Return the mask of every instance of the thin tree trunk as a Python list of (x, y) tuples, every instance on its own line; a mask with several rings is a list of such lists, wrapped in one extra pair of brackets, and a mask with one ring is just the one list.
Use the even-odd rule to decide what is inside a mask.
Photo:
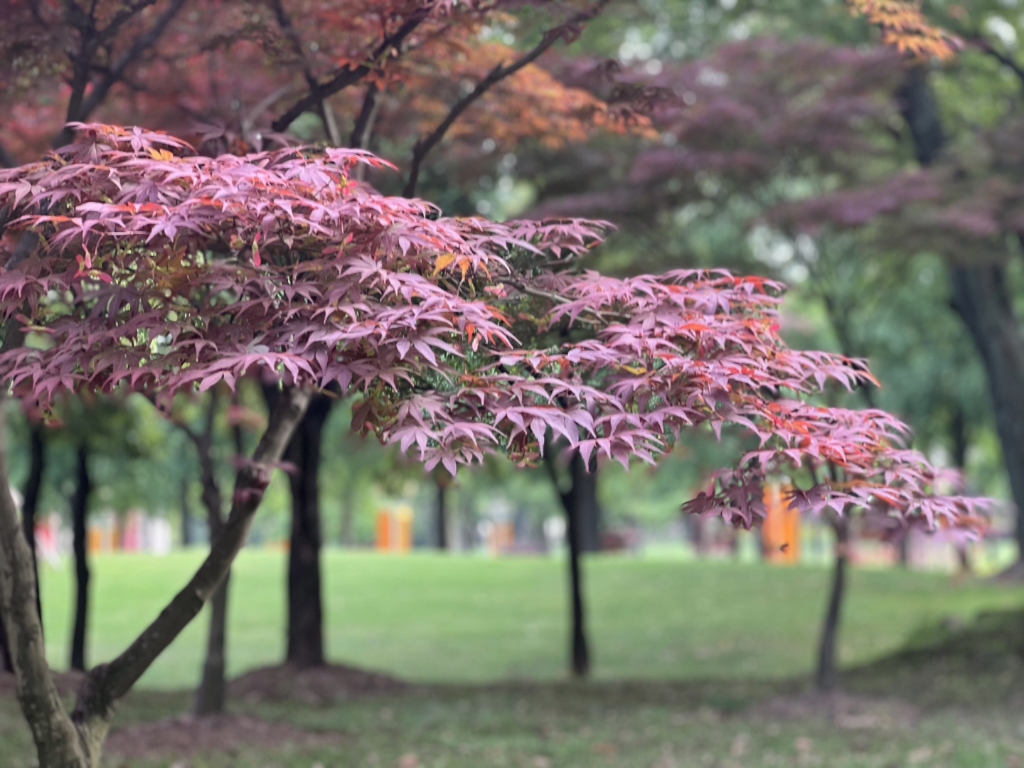
[(580, 536), (579, 544), (581, 553), (599, 552), (601, 548), (602, 522), (602, 515), (597, 495), (598, 476), (596, 462), (592, 459), (589, 470), (577, 452), (573, 458), (570, 467), (572, 478), (572, 487), (577, 511)]
[(191, 483), (191, 478), (186, 478), (182, 480), (181, 489), (181, 538), (183, 547), (190, 547), (193, 543), (192, 531), (193, 521), (193, 517), (190, 497)]
[(70, 669), (82, 671), (86, 670), (85, 652), (88, 612), (88, 595), (90, 575), (87, 551), (87, 517), (89, 496), (91, 492), (91, 483), (88, 466), (88, 447), (82, 442), (77, 451), (77, 483), (71, 505), (76, 583), (76, 597), (73, 632), (71, 644)]
[(340, 543), (342, 546), (349, 547), (353, 546), (354, 540), (355, 491), (354, 484), (350, 479), (342, 491), (341, 508)]
[(1005, 268), (1001, 266), (968, 267), (957, 265), (952, 268), (953, 294), (954, 305), (969, 330), (986, 368), (990, 397), (994, 408), (996, 428), (1003, 448), (1003, 454), (1012, 493), (1018, 512), (1016, 519), (1015, 532), (1021, 558), (1024, 558), (1024, 385), (1024, 342), (1009, 297)]
[(40, 622), (36, 610), (30, 555), (9, 490), (3, 401), (6, 393), (0, 387), (0, 610), (5, 620), (16, 673), (19, 703), (32, 731), (40, 768), (95, 768), (100, 764), (102, 749), (115, 703), (124, 696), (156, 659), (200, 611), (225, 576), (244, 543), (271, 476), (273, 466), (280, 458), (294, 429), (308, 405), (309, 392), (288, 388), (271, 413), (269, 423), (251, 459), (238, 473), (230, 512), (221, 537), (212, 545), (210, 553), (186, 585), (122, 654), (109, 663), (96, 666), (89, 672), (78, 693), (76, 706), (70, 717), (62, 702), (46, 661)]
[(289, 475), (292, 498), (292, 524), (288, 568), (288, 597), (287, 662), (302, 668), (324, 665), (322, 593), (320, 566), (320, 552), (322, 544), (318, 479), (323, 429), (333, 403), (332, 399), (318, 394), (313, 399), (305, 417), (296, 430), (287, 453), (287, 460), (296, 466), (296, 472)]
[(819, 645), (818, 660), (815, 682), (817, 690), (822, 693), (831, 693), (839, 688), (839, 677), (837, 659), (838, 635), (846, 586), (846, 573), (848, 564), (849, 527), (847, 518), (835, 516), (831, 521), (836, 537), (834, 566), (828, 605)]
[(207, 647), (201, 682), (196, 694), (193, 710), (195, 715), (201, 717), (224, 712), (227, 694), (226, 675), (226, 635), (228, 592), (230, 579), (229, 570), (220, 585), (214, 593), (210, 603), (210, 623), (208, 628)]
[(7, 392), (0, 386), (0, 617), (3, 621), (17, 681), (16, 690), (19, 703), (31, 730), (40, 768), (91, 768), (91, 762), (74, 723), (64, 707), (46, 661), (41, 624), (38, 614), (31, 554), (24, 536), (17, 508), (9, 490), (5, 401)]
[[(1013, 570), (1024, 572), (1024, 386), (1024, 340), (1008, 294), (1005, 269), (1002, 265), (954, 263), (949, 267), (953, 291), (953, 304), (968, 330), (981, 357), (986, 371), (990, 396), (1012, 494), (1018, 512), (1015, 533), (1019, 549), (1019, 559)], [(919, 163), (926, 168), (938, 158), (946, 143), (939, 107), (925, 67), (919, 65), (910, 71), (901, 94), (903, 114), (912, 134)]]
[[(569, 496), (570, 503), (566, 506), (567, 520), (567, 538), (569, 554), (569, 572), (571, 595), (571, 641), (570, 648), (571, 670), (574, 677), (582, 679), (588, 676), (590, 671), (590, 656), (586, 625), (585, 607), (581, 565), (581, 556), (584, 551), (584, 533), (583, 524), (586, 507), (593, 497), (591, 493), (591, 486), (596, 484), (587, 480), (597, 480), (586, 472), (587, 467), (579, 453), (575, 451), (571, 460), (573, 486)], [(580, 483), (581, 478), (589, 478)]]
[[(589, 675), (591, 663), (586, 621), (586, 612), (581, 559), (583, 552), (583, 532), (581, 522), (588, 506), (596, 503), (596, 459), (592, 456), (589, 470), (578, 450), (572, 453), (569, 473), (572, 485), (565, 492), (561, 488), (553, 454), (554, 446), (550, 444), (545, 449), (545, 465), (559, 495), (566, 517), (566, 538), (568, 553), (570, 600), (570, 668), (572, 676), (581, 680)], [(596, 517), (592, 509), (591, 514)]]
[(32, 555), (36, 587), (37, 609), (42, 622), (41, 597), (39, 586), (37, 546), (35, 531), (39, 504), (46, 461), (45, 440), (42, 425), (32, 425), (30, 432), (30, 468), (23, 495), (22, 516), (23, 530)]
[(8, 640), (5, 627), (5, 620), (3, 619), (2, 610), (0, 610), (0, 672), (12, 673), (14, 669), (10, 653)]
[(449, 486), (449, 480), (448, 476), (442, 477), (440, 475), (435, 478), (436, 486), (435, 535), (435, 542), (438, 549), (443, 551), (449, 548), (447, 531), (448, 527), (447, 510), (447, 494)]
[[(959, 405), (954, 403), (953, 416), (951, 420), (950, 429), (953, 446), (952, 457), (953, 465), (965, 476), (968, 449), (969, 445), (968, 430), (966, 416), (963, 409)], [(957, 542), (955, 546), (961, 576), (971, 575), (973, 571), (969, 550), (966, 542)]]
[[(230, 578), (230, 568), (210, 601), (207, 646), (201, 681), (196, 693), (193, 709), (195, 715), (201, 717), (224, 712), (227, 692), (226, 677), (226, 640), (227, 602)], [(211, 390), (204, 432), (194, 438), (200, 464), (201, 499), (206, 510), (211, 546), (220, 538), (224, 527), (222, 494), (216, 476), (212, 452), (213, 433), (218, 404), (215, 390)], [(236, 453), (240, 459), (242, 455), (239, 437), (236, 432)]]

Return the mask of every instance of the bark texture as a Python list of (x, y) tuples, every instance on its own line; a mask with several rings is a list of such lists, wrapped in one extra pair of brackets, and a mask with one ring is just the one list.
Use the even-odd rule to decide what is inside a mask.
[(210, 603), (210, 621), (207, 638), (207, 648), (201, 682), (196, 694), (193, 711), (196, 716), (203, 717), (224, 712), (226, 707), (227, 690), (226, 675), (226, 636), (228, 593), (230, 578), (230, 571), (215, 592)]
[(90, 571), (88, 561), (88, 539), (87, 522), (89, 498), (92, 490), (88, 462), (89, 453), (86, 444), (82, 443), (77, 450), (76, 487), (71, 502), (71, 510), (73, 534), (73, 549), (76, 579), (76, 599), (70, 658), (70, 666), (72, 670), (86, 671), (86, 657), (85, 653), (88, 613)]
[(322, 539), (318, 476), (323, 430), (334, 400), (324, 395), (315, 395), (306, 415), (296, 430), (288, 449), (287, 460), (296, 466), (297, 471), (289, 476), (292, 500), (292, 522), (288, 568), (288, 599), (287, 662), (301, 668), (324, 665), (322, 593), (320, 563)]
[(252, 458), (238, 472), (230, 512), (221, 534), (212, 544), (209, 554), (185, 587), (172, 599), (160, 614), (121, 655), (108, 664), (98, 666), (91, 671), (79, 692), (72, 718), (79, 730), (91, 744), (97, 759), (107, 731), (114, 703), (125, 695), (151, 664), (196, 616), (228, 574), (232, 562), (242, 548), (273, 471), (272, 465), (280, 459), (296, 425), (300, 421), (309, 401), (309, 392), (288, 388), (283, 393), (272, 412), (268, 425)]
[(0, 672), (12, 673), (14, 669), (10, 654), (8, 640), (6, 633), (5, 624), (3, 617), (3, 612), (0, 608)]
[[(195, 715), (202, 717), (223, 712), (226, 704), (226, 641), (227, 605), (230, 576), (229, 570), (210, 601), (210, 622), (208, 626), (207, 645), (201, 681), (196, 693), (193, 710)], [(218, 404), (216, 394), (211, 392), (204, 431), (199, 435), (192, 435), (198, 454), (200, 465), (201, 498), (207, 514), (211, 546), (219, 539), (224, 530), (223, 502), (220, 486), (217, 480), (212, 452), (213, 430)]]
[[(1017, 509), (1016, 534), (1020, 555), (1020, 561), (1024, 563), (1024, 385), (1024, 340), (1008, 294), (1005, 267), (1001, 265), (956, 263), (950, 265), (950, 277), (953, 293), (953, 305), (965, 324), (985, 366), (989, 392), (1012, 494)], [(910, 71), (901, 94), (904, 117), (910, 129), (919, 163), (925, 167), (935, 163), (946, 143), (938, 103), (924, 67), (919, 65)]]
[(64, 707), (46, 661), (41, 622), (38, 615), (32, 555), (26, 542), (16, 506), (9, 490), (9, 471), (7, 458), (6, 409), (6, 392), (0, 387), (0, 616), (4, 623), (17, 682), (16, 687), (19, 703), (30, 728), (37, 752), (40, 768), (89, 768), (93, 765), (84, 742)]
[(436, 485), (434, 533), (436, 548), (443, 551), (449, 549), (448, 534), (447, 496), (450, 483), (449, 478), (437, 476)]
[(42, 425), (32, 425), (30, 432), (30, 465), (23, 495), (22, 516), (23, 530), (32, 555), (37, 597), (37, 608), (42, 622), (41, 598), (39, 586), (36, 537), (35, 532), (39, 501), (41, 494), (46, 462), (45, 439)]
[(192, 529), (192, 524), (193, 516), (190, 497), (191, 485), (191, 478), (182, 479), (181, 488), (181, 538), (183, 547), (188, 547), (193, 544)]
[(596, 460), (592, 457), (589, 468), (578, 452), (574, 451), (570, 461), (570, 471), (571, 485), (564, 491), (560, 486), (552, 453), (554, 448), (549, 445), (545, 452), (545, 462), (560, 498), (566, 517), (566, 538), (568, 553), (568, 568), (570, 599), (570, 668), (572, 676), (581, 680), (590, 674), (591, 661), (586, 618), (586, 609), (582, 567), (582, 561), (585, 527), (583, 523), (588, 513), (596, 519), (596, 512), (593, 508), (596, 504)]
[(838, 689), (840, 680), (837, 659), (838, 635), (846, 589), (846, 575), (848, 567), (849, 523), (847, 518), (835, 516), (831, 521), (836, 537), (834, 566), (827, 610), (820, 641), (815, 681), (818, 692), (831, 693)]
[(348, 547), (353, 546), (354, 542), (355, 493), (354, 480), (350, 479), (342, 491), (341, 508), (340, 535), (340, 545)]
[(243, 544), (273, 471), (308, 404), (309, 392), (287, 388), (273, 410), (266, 430), (251, 460), (238, 473), (230, 514), (221, 535), (191, 580), (122, 654), (108, 664), (99, 665), (88, 673), (78, 693), (76, 705), (70, 717), (61, 702), (45, 659), (41, 627), (36, 610), (31, 558), (8, 487), (3, 414), (3, 395), (0, 391), (0, 609), (3, 613), (18, 681), (19, 702), (33, 732), (41, 768), (98, 768), (114, 704), (127, 693), (142, 674), (199, 612), (221, 583)]

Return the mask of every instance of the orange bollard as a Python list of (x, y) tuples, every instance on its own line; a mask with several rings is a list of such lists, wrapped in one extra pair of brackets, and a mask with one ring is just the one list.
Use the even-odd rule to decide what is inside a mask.
[(392, 545), (391, 528), (391, 517), (390, 513), (384, 510), (378, 510), (376, 520), (376, 548), (380, 551), (389, 551)]
[(775, 483), (764, 486), (764, 502), (767, 514), (762, 530), (765, 557), (769, 563), (798, 563), (800, 554), (800, 532), (801, 516), (798, 510), (791, 508), (785, 497), (789, 487)]

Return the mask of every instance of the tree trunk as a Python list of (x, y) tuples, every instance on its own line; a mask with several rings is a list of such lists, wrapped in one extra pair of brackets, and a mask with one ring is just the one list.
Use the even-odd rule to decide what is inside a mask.
[(602, 516), (597, 494), (598, 475), (596, 465), (596, 461), (592, 459), (589, 470), (578, 453), (573, 456), (570, 467), (572, 476), (572, 491), (577, 511), (580, 534), (579, 546), (582, 553), (599, 552), (601, 548)]
[(322, 541), (319, 501), (318, 475), (323, 429), (334, 400), (319, 394), (313, 399), (305, 417), (297, 428), (290, 444), (286, 459), (297, 467), (295, 473), (289, 475), (292, 499), (292, 523), (288, 569), (288, 601), (287, 662), (302, 668), (324, 665), (322, 596), (320, 566), (320, 552)]
[[(226, 700), (226, 638), (227, 604), (230, 576), (230, 568), (213, 595), (209, 606), (210, 620), (208, 628), (206, 653), (201, 681), (196, 693), (193, 710), (194, 714), (200, 717), (224, 712)], [(224, 527), (222, 495), (215, 471), (212, 450), (213, 433), (217, 407), (216, 392), (211, 392), (204, 432), (195, 442), (200, 462), (201, 501), (206, 509), (211, 548), (223, 533)], [(238, 458), (242, 458), (240, 437), (236, 434), (236, 450)]]
[(77, 483), (71, 505), (76, 583), (76, 599), (70, 659), (70, 669), (82, 671), (86, 670), (85, 650), (88, 610), (88, 593), (90, 574), (87, 556), (87, 517), (89, 496), (91, 492), (91, 483), (88, 466), (88, 447), (82, 442), (77, 451)]
[(14, 669), (10, 653), (8, 640), (4, 624), (5, 621), (0, 610), (0, 672), (12, 673)]
[(186, 478), (182, 480), (181, 489), (181, 538), (183, 547), (190, 547), (193, 543), (192, 531), (193, 521), (193, 517), (190, 498), (191, 482), (191, 478)]
[(837, 659), (838, 633), (845, 594), (848, 559), (849, 527), (847, 518), (835, 516), (831, 521), (836, 535), (834, 568), (828, 606), (819, 646), (818, 662), (815, 680), (816, 688), (820, 693), (832, 693), (839, 688), (839, 677)]
[(574, 452), (571, 461), (572, 488), (567, 495), (566, 513), (567, 519), (567, 539), (569, 554), (569, 568), (571, 607), (571, 635), (570, 654), (572, 675), (580, 679), (588, 677), (590, 669), (590, 656), (586, 625), (585, 607), (580, 557), (584, 551), (584, 536), (585, 528), (583, 524), (588, 506), (596, 500), (596, 475), (588, 472), (586, 464), (578, 452)]
[(31, 553), (26, 542), (16, 506), (10, 493), (5, 410), (6, 391), (0, 386), (0, 611), (16, 676), (16, 691), (19, 703), (29, 725), (36, 748), (39, 768), (93, 768), (77, 729), (64, 707), (46, 661), (41, 624), (39, 620)]
[(242, 547), (273, 471), (309, 402), (309, 392), (289, 387), (272, 410), (266, 429), (251, 459), (238, 471), (230, 512), (222, 533), (195, 574), (125, 651), (108, 664), (97, 665), (89, 672), (79, 690), (75, 708), (70, 717), (62, 702), (46, 661), (40, 622), (36, 610), (30, 555), (9, 490), (3, 402), (6, 393), (0, 387), (0, 610), (5, 620), (16, 673), (19, 703), (33, 734), (40, 768), (97, 768), (115, 703), (124, 696), (156, 659), (200, 611), (226, 575), (234, 559)]
[(1024, 385), (1024, 342), (1008, 296), (1005, 268), (1001, 266), (968, 267), (957, 265), (951, 269), (953, 288), (953, 304), (968, 328), (985, 366), (997, 430), (1001, 443), (1012, 494), (1018, 511), (1015, 530), (1020, 555), (1024, 558)]
[(355, 491), (354, 482), (351, 478), (342, 491), (341, 508), (340, 543), (342, 546), (349, 547), (353, 546), (354, 542)]
[(435, 542), (437, 549), (444, 551), (449, 548), (447, 530), (448, 526), (447, 513), (447, 494), (449, 486), (449, 478), (439, 476), (435, 478), (436, 486), (435, 535)]
[(42, 622), (41, 597), (39, 587), (37, 547), (35, 532), (39, 501), (45, 469), (46, 458), (44, 434), (42, 425), (32, 425), (30, 432), (30, 468), (23, 495), (22, 516), (22, 524), (25, 537), (31, 551), (36, 588), (37, 610)]
[(193, 710), (194, 714), (199, 717), (222, 713), (225, 709), (227, 692), (226, 677), (226, 642), (227, 604), (230, 575), (230, 570), (214, 593), (210, 603), (210, 623), (208, 628), (207, 647), (201, 682), (196, 694)]
[[(1019, 551), (1017, 570), (1023, 570), (1024, 558), (1024, 386), (1024, 341), (1008, 294), (1005, 269), (1002, 265), (982, 264), (951, 264), (950, 271), (954, 306), (967, 328), (984, 364), (996, 424), (1013, 498), (1018, 511), (1015, 530)], [(938, 103), (924, 67), (919, 65), (910, 71), (901, 93), (903, 114), (912, 134), (919, 163), (926, 168), (936, 160), (946, 144)]]

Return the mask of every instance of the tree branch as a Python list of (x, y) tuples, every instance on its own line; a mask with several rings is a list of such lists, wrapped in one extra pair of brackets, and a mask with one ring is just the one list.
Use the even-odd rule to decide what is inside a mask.
[[(283, 0), (271, 0), (271, 5), (273, 9), (279, 26), (291, 43), (303, 67), (303, 74), (312, 94), (319, 89), (319, 85), (303, 46), (301, 38), (283, 4)], [(316, 106), (322, 122), (332, 144), (337, 145), (340, 140), (335, 122), (324, 97), (317, 102)]]
[(571, 512), (570, 505), (572, 500), (571, 494), (561, 490), (561, 486), (553, 453), (554, 447), (554, 443), (547, 443), (544, 447), (543, 461), (550, 479), (555, 490), (559, 497), (564, 509), (567, 514)]
[(244, 544), (254, 515), (270, 480), (273, 464), (279, 460), (308, 405), (311, 396), (309, 391), (295, 388), (286, 388), (271, 415), (270, 420), (250, 463), (239, 471), (230, 513), (221, 535), (212, 545), (209, 554), (188, 584), (172, 600), (157, 617), (122, 654), (109, 664), (94, 668), (80, 691), (73, 719), (81, 729), (104, 728), (114, 703), (126, 693), (159, 655), (201, 610), (228, 572), (233, 561)]
[(371, 54), (368, 63), (338, 71), (331, 79), (324, 83), (314, 82), (309, 93), (300, 99), (271, 124), (274, 132), (285, 132), (298, 117), (330, 96), (360, 81), (374, 69), (388, 55), (394, 50), (400, 50), (403, 43), (429, 15), (430, 7), (424, 7), (415, 12), (392, 34), (386, 37)]
[(367, 149), (369, 142), (379, 105), (379, 90), (375, 83), (370, 83), (367, 87), (362, 106), (356, 120), (350, 139), (349, 147)]
[(413, 197), (417, 186), (422, 164), (434, 147), (440, 142), (457, 119), (492, 87), (536, 60), (560, 39), (571, 39), (578, 34), (577, 28), (596, 17), (610, 0), (599, 0), (590, 8), (576, 14), (564, 23), (546, 32), (539, 43), (532, 49), (508, 65), (501, 64), (496, 67), (467, 94), (451, 107), (447, 116), (431, 133), (419, 139), (414, 147), (409, 178), (403, 192), (404, 197)]
[(1023, 91), (1024, 89), (1024, 68), (1019, 64), (1010, 56), (996, 49), (989, 41), (979, 34), (969, 36), (968, 41), (973, 43), (983, 52), (988, 55), (1013, 72), (1020, 82)]
[[(171, 4), (152, 26), (148, 32), (137, 38), (135, 42), (109, 69), (108, 73), (83, 103), (81, 109), (82, 115), (79, 119), (86, 119), (102, 102), (111, 88), (121, 79), (124, 73), (142, 54), (156, 43), (166, 30), (169, 25), (185, 5), (186, 0), (172, 0)], [(151, 3), (145, 2), (132, 9), (133, 14)], [(104, 34), (111, 28), (109, 24), (100, 35)]]

